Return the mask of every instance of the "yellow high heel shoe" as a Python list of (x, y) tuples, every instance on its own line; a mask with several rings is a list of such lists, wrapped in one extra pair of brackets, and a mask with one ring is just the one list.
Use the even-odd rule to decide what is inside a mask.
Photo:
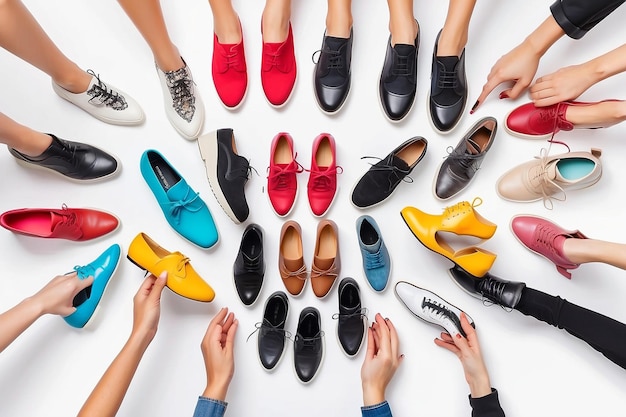
[(472, 275), (482, 277), (489, 271), (496, 258), (496, 254), (478, 247), (472, 246), (456, 251), (442, 238), (438, 232), (449, 232), (459, 235), (472, 236), (482, 239), (490, 239), (496, 231), (497, 225), (483, 218), (474, 208), (482, 203), (481, 198), (476, 198), (471, 204), (465, 201), (446, 208), (441, 216), (425, 213), (414, 207), (405, 207), (401, 212), (401, 216), (413, 234), (426, 248), (447, 258)]
[(193, 268), (189, 262), (189, 259), (180, 252), (170, 252), (160, 246), (148, 236), (144, 233), (139, 233), (133, 240), (128, 249), (127, 258), (134, 264), (140, 268), (158, 276), (164, 271), (168, 272), (167, 283), (167, 287), (177, 294), (196, 301), (209, 302), (214, 299), (215, 293), (211, 286), (204, 281)]

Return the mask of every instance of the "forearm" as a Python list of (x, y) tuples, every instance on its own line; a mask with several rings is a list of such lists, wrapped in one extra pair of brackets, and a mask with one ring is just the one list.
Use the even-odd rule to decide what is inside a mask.
[(44, 314), (40, 305), (32, 298), (27, 298), (17, 305), (4, 313), (0, 314), (0, 353), (40, 317)]
[(605, 54), (591, 60), (583, 64), (594, 80), (594, 84), (619, 73), (626, 71), (626, 44), (625, 44)]
[(108, 368), (79, 412), (79, 417), (111, 417), (115, 416), (122, 402), (142, 357), (149, 344), (149, 340), (147, 341), (143, 338), (132, 335), (131, 336), (115, 359)]
[(552, 16), (547, 17), (543, 23), (524, 40), (523, 43), (529, 46), (533, 51), (536, 54), (540, 57), (544, 55), (551, 46), (565, 34), (565, 33)]

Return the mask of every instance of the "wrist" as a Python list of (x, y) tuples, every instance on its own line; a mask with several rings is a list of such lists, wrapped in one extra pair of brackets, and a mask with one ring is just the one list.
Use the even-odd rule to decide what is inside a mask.
[(601, 59), (603, 57), (599, 57), (583, 64), (582, 65), (589, 76), (592, 84), (594, 84), (607, 78), (615, 74), (613, 74), (609, 65)]
[(23, 300), (20, 304), (27, 312), (28, 316), (32, 317), (36, 319), (48, 313), (45, 308), (44, 304), (36, 295), (27, 298)]
[(490, 381), (488, 376), (483, 376), (475, 378), (468, 378), (468, 383), (470, 390), (470, 394), (472, 398), (478, 398), (483, 397), (491, 393), (491, 386)]
[(133, 330), (128, 340), (127, 345), (134, 348), (140, 349), (141, 351), (145, 351), (150, 344), (153, 339), (153, 334), (152, 336), (144, 332), (137, 331)]
[(538, 57), (542, 57), (549, 48), (559, 39), (564, 35), (564, 31), (557, 23), (551, 15), (534, 31), (522, 42), (527, 45)]
[(381, 387), (377, 387), (364, 384), (362, 387), (363, 395), (363, 400), (364, 406), (369, 406), (378, 404), (385, 401), (385, 389)]
[(206, 387), (202, 395), (203, 397), (210, 398), (216, 400), (225, 401), (229, 385), (229, 383), (224, 383), (212, 382), (214, 383), (209, 382)]

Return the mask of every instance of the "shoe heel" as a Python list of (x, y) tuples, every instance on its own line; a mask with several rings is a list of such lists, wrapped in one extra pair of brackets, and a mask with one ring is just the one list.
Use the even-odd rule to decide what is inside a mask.
[(148, 272), (147, 269), (146, 269), (133, 260), (128, 254), (126, 257), (132, 264), (133, 264), (142, 270), (147, 273)]
[(497, 255), (493, 253), (477, 247), (472, 246), (461, 250), (455, 253), (451, 259), (455, 264), (470, 274), (479, 278), (484, 276), (489, 271), (496, 259)]
[(559, 273), (568, 279), (571, 279), (571, 273), (564, 268), (564, 267), (556, 265), (556, 268)]

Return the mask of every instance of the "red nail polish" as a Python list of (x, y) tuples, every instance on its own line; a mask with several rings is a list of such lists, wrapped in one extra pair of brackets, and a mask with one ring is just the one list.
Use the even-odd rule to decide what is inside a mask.
[(509, 97), (508, 93), (506, 91), (502, 91), (499, 96), (499, 99), (508, 99)]

